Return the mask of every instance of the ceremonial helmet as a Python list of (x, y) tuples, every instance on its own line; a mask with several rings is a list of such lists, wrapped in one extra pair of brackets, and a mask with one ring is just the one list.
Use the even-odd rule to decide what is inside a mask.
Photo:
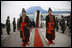
[(50, 8), (49, 8), (48, 12), (51, 11), (52, 13), (52, 9)]
[(26, 13), (25, 9), (23, 7), (22, 12), (22, 13), (25, 12)]

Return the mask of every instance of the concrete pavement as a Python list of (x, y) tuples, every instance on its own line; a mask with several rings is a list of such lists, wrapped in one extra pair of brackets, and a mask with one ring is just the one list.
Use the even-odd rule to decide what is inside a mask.
[[(68, 35), (71, 35), (68, 28), (67, 27), (64, 34), (62, 34), (60, 28), (58, 32), (55, 32), (56, 37), (54, 41), (55, 43), (55, 45), (53, 45), (51, 44), (50, 46), (47, 44), (48, 42), (45, 36), (46, 32), (45, 26), (44, 28), (38, 28), (41, 39), (44, 47), (71, 47), (71, 37)], [(1, 46), (4, 47), (22, 47), (22, 41), (20, 37), (20, 33), (16, 28), (16, 32), (13, 32), (13, 30), (10, 31), (11, 34), (9, 35), (7, 35), (5, 27), (3, 30), (3, 34), (0, 36), (2, 36), (1, 41)], [(30, 35), (29, 46), (25, 46), (28, 47), (34, 47), (34, 38), (35, 32), (35, 28), (33, 28), (31, 34)]]

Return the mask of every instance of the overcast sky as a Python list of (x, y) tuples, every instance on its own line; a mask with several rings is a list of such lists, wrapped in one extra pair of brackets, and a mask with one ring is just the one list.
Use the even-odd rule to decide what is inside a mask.
[(52, 10), (60, 10), (58, 9), (70, 11), (71, 9), (71, 1), (1, 1), (1, 22), (4, 23), (5, 23), (8, 15), (10, 16), (10, 20), (12, 23), (14, 16), (16, 19), (19, 18), (19, 14), (21, 13), (23, 7), (24, 9), (25, 7), (25, 11), (26, 10), (31, 7), (34, 6), (41, 6), (44, 10), (48, 10), (49, 6), (50, 8), (51, 6)]

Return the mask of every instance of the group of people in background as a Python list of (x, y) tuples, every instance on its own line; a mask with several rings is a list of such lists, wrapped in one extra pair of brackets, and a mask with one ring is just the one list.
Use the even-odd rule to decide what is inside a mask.
[[(6, 22), (6, 30), (9, 35), (11, 30), (10, 21), (10, 17), (8, 15)], [(16, 22), (14, 17), (12, 24), (13, 24), (13, 32), (15, 32), (16, 28)]]
[[(61, 18), (60, 22), (56, 16), (56, 22), (55, 20), (56, 24), (56, 30), (57, 32), (59, 28), (59, 24), (60, 26), (63, 34), (67, 26), (70, 30), (71, 33), (71, 12), (70, 15), (66, 18), (65, 19), (63, 15), (61, 15)], [(66, 22), (65, 23), (65, 21), (66, 21)]]
[[(8, 16), (6, 20), (6, 24), (2, 24), (1, 22), (1, 29), (2, 30), (2, 28), (5, 28), (6, 27), (7, 34), (9, 35), (11, 30), (10, 17)], [(14, 17), (13, 19), (13, 23), (12, 21), (13, 28), (13, 32), (16, 32), (16, 29), (19, 30), (19, 19), (17, 19), (17, 25), (16, 23), (16, 19)], [(32, 28), (30, 27), (35, 27), (35, 22), (33, 20), (29, 20), (30, 24), (29, 27)], [(3, 34), (2, 31), (1, 31), (1, 34)]]

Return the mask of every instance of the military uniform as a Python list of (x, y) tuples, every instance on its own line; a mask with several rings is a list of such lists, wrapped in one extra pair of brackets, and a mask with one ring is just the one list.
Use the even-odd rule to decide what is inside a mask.
[(65, 21), (63, 17), (60, 22), (60, 26), (61, 26), (62, 33), (64, 33), (65, 29)]
[(17, 28), (19, 31), (19, 18), (17, 21)]
[(1, 35), (2, 33), (2, 22), (1, 24)]
[(31, 20), (29, 21), (30, 25), (29, 27), (31, 28), (32, 26), (32, 21)]
[(59, 28), (58, 25), (58, 19), (56, 17), (55, 24), (56, 30), (57, 32)]
[(35, 23), (36, 22), (32, 21), (32, 26), (35, 27)]
[(6, 30), (9, 35), (10, 33), (9, 34), (10, 31), (10, 20), (7, 19), (6, 22)]
[(46, 16), (46, 37), (48, 40), (49, 41), (48, 44), (49, 46), (52, 42), (52, 44), (56, 44), (52, 41), (55, 39), (55, 17), (56, 16), (52, 15), (52, 11), (50, 7), (48, 11), (49, 15)]
[[(52, 33), (48, 33), (47, 31), (49, 28), (48, 23), (50, 22), (50, 18), (51, 18), (48, 14), (46, 17), (46, 38), (49, 39), (54, 40), (55, 38), (55, 25), (53, 25), (53, 30), (49, 31)], [(54, 24), (55, 22), (55, 18), (53, 14), (52, 17)]]
[[(30, 35), (29, 30), (29, 17), (27, 16), (25, 16), (24, 20), (22, 16), (21, 15), (19, 22), (20, 34), (21, 39), (22, 37), (22, 41), (24, 45), (22, 46), (25, 46), (25, 43), (26, 45), (29, 40)], [(22, 26), (23, 25), (25, 26)]]
[(70, 29), (70, 33), (71, 31), (71, 17), (70, 15), (67, 21), (68, 28)]
[(16, 27), (16, 23), (14, 19), (13, 21), (13, 31), (15, 32)]

